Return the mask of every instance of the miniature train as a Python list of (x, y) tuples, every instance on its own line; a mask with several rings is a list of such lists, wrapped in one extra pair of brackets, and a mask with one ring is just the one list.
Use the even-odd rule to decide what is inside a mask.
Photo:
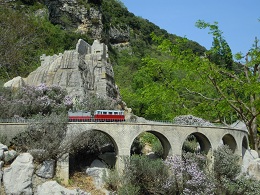
[(125, 121), (124, 111), (118, 110), (96, 110), (94, 113), (94, 115), (91, 115), (91, 112), (87, 111), (74, 111), (76, 112), (70, 111), (68, 112), (68, 116), (69, 122), (90, 122), (92, 121), (105, 122), (121, 121)]

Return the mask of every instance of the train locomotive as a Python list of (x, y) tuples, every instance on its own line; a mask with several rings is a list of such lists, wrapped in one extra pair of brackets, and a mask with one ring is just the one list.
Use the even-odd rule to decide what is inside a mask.
[(68, 112), (68, 116), (69, 122), (96, 122), (94, 121), (101, 122), (120, 122), (125, 121), (125, 118), (124, 111), (118, 110), (95, 110), (93, 116), (90, 111), (74, 111), (76, 112), (70, 111)]

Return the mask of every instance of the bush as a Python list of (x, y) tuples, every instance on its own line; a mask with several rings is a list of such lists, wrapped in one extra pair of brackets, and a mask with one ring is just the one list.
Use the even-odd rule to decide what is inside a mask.
[(235, 179), (239, 174), (241, 170), (241, 167), (239, 163), (239, 156), (234, 154), (233, 153), (231, 149), (226, 145), (223, 145), (213, 152), (214, 160), (214, 169), (215, 177), (219, 180), (224, 177), (231, 180)]
[(57, 159), (64, 154), (68, 152), (67, 147), (61, 147), (61, 144), (64, 139), (66, 135), (67, 125), (67, 115), (58, 115), (54, 113), (49, 116), (45, 116), (39, 115), (35, 118), (35, 120), (29, 123), (27, 131), (21, 133), (11, 140), (12, 145), (19, 151), (24, 152), (30, 152), (33, 156), (36, 161), (42, 161), (48, 159)]
[(104, 179), (106, 188), (110, 190), (111, 191), (117, 191), (120, 185), (121, 179), (118, 172), (115, 170), (110, 170), (108, 174)]
[(215, 150), (213, 154), (214, 156), (214, 173), (216, 181), (216, 184), (218, 188), (218, 191), (224, 194), (253, 195), (255, 195), (260, 194), (260, 183), (252, 178), (247, 177), (243, 175), (238, 176), (241, 170), (241, 167), (239, 163), (239, 156), (234, 154), (233, 153), (231, 149), (230, 150), (228, 146), (224, 145)]
[(136, 195), (140, 194), (140, 187), (135, 185), (130, 184), (126, 184), (126, 185), (119, 187), (118, 194), (121, 195)]
[(200, 157), (196, 157), (190, 154), (186, 154), (188, 155), (184, 155), (184, 158), (180, 156), (170, 157), (167, 158), (165, 162), (168, 167), (169, 167), (171, 175), (167, 180), (165, 188), (172, 194), (214, 194), (215, 189), (215, 185), (211, 178), (206, 174), (204, 169), (202, 167), (204, 166), (199, 166), (199, 162), (203, 159), (205, 158), (200, 155), (197, 155)]
[(140, 194), (165, 194), (164, 187), (165, 182), (168, 177), (168, 171), (162, 160), (156, 159), (158, 160), (152, 160), (145, 156), (141, 156), (133, 155), (130, 159), (129, 164), (128, 164), (124, 173), (124, 180), (126, 183), (122, 184), (124, 185), (122, 186), (131, 184), (132, 187), (135, 186), (135, 189), (140, 188)]
[(26, 86), (22, 88), (17, 91), (13, 92), (9, 89), (4, 90), (0, 95), (0, 108), (3, 112), (0, 113), (0, 118), (10, 118), (16, 115), (17, 116), (29, 118), (40, 113), (43, 115), (49, 115), (54, 112), (58, 114), (66, 113), (68, 109), (72, 107), (72, 100), (67, 94), (66, 90), (60, 87), (55, 85), (48, 87), (45, 84), (41, 84), (36, 87), (32, 86)]

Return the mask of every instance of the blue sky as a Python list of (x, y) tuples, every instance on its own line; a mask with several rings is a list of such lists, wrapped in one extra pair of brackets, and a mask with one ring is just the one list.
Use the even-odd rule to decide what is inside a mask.
[(250, 49), (256, 36), (260, 40), (260, 22), (257, 20), (260, 19), (260, 0), (182, 0), (121, 0), (128, 10), (136, 15), (146, 19), (173, 34), (184, 37), (184, 36), (191, 40), (194, 40), (208, 49), (211, 47), (212, 41), (212, 36), (208, 34), (208, 29), (199, 29), (195, 27), (196, 21), (200, 19), (211, 23), (215, 21), (219, 23), (220, 30), (223, 31), (223, 35), (231, 48), (233, 54), (240, 52), (244, 54)]

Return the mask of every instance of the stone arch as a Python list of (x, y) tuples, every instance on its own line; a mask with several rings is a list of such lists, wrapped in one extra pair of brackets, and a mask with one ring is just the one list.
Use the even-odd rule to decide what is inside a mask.
[[(145, 132), (150, 133), (157, 137), (161, 143), (161, 144), (163, 148), (163, 153), (162, 158), (164, 159), (168, 158), (167, 157), (171, 152), (171, 145), (168, 139), (161, 133), (156, 131), (150, 130), (146, 131), (144, 131), (139, 134), (140, 136), (140, 134)], [(134, 141), (134, 140), (138, 135), (130, 142), (133, 143)]]
[(234, 154), (237, 149), (237, 144), (235, 139), (231, 134), (227, 134), (222, 137), (222, 141), (224, 145), (228, 145), (229, 147), (233, 152)]
[[(197, 140), (199, 144), (200, 148), (199, 147), (200, 152), (204, 152), (207, 156), (209, 152), (212, 148), (212, 146), (208, 138), (203, 134), (198, 132), (196, 132), (189, 134), (187, 137), (187, 139), (189, 135), (191, 135), (195, 136), (195, 137)], [(184, 143), (184, 142), (183, 140), (182, 147)]]
[[(106, 132), (98, 129), (89, 129), (89, 130), (81, 132), (76, 136), (73, 138), (77, 138), (76, 139), (81, 137), (84, 138), (84, 134), (88, 133), (92, 131), (93, 132), (97, 132), (102, 134), (106, 136), (110, 141), (113, 146), (113, 148), (115, 153), (116, 154), (112, 156), (115, 157), (114, 161), (113, 159), (114, 163), (112, 166), (111, 163), (108, 163), (108, 165), (112, 167), (115, 166), (116, 166), (117, 160), (116, 158), (118, 153), (119, 153), (118, 149), (119, 151), (118, 145), (112, 136)], [(72, 166), (70, 165), (71, 163), (70, 161), (69, 166)], [(69, 167), (70, 170), (71, 167)], [(75, 163), (77, 163), (76, 161)], [(105, 151), (104, 152), (105, 154)]]

